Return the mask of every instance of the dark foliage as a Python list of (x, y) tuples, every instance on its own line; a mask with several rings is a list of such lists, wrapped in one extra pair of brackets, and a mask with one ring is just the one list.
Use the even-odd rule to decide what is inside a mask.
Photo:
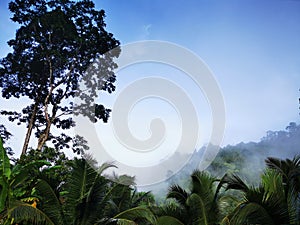
[[(2, 93), (2, 97), (7, 99), (24, 97), (28, 98), (33, 102), (19, 111), (2, 110), (1, 114), (7, 116), (10, 121), (15, 121), (19, 124), (25, 123), (27, 127), (27, 134), (23, 149), (23, 155), (26, 151), (31, 134), (34, 130), (38, 141), (37, 149), (41, 150), (47, 140), (55, 140), (56, 146), (68, 147), (67, 143), (71, 142), (73, 138), (54, 134), (50, 132), (52, 126), (64, 130), (69, 129), (75, 125), (70, 113), (85, 115), (93, 122), (98, 120), (107, 121), (110, 110), (95, 102), (101, 90), (112, 93), (115, 89), (114, 83), (116, 79), (113, 71), (117, 66), (112, 60), (120, 54), (118, 49), (106, 54), (109, 51), (119, 46), (119, 42), (114, 38), (112, 34), (106, 31), (104, 19), (105, 15), (104, 10), (96, 10), (93, 2), (89, 0), (80, 1), (60, 0), (39, 0), (35, 1), (27, 0), (20, 1), (16, 0), (9, 3), (9, 8), (12, 13), (12, 20), (20, 25), (13, 40), (8, 41), (8, 45), (12, 47), (13, 51), (0, 61), (0, 86)], [(81, 99), (80, 105), (74, 103), (75, 96)], [(84, 84), (85, 90), (80, 89), (79, 82)], [(82, 151), (75, 148), (75, 152)], [(74, 140), (77, 144), (79, 140)]]

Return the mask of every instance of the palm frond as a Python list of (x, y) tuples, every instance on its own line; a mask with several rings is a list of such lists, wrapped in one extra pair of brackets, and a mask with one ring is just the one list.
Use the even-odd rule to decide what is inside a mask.
[(288, 179), (288, 175), (289, 171), (288, 165), (286, 161), (276, 158), (272, 157), (268, 157), (265, 161), (268, 168), (273, 169), (280, 173), (283, 177), (284, 181), (286, 179)]
[(207, 225), (209, 224), (209, 220), (208, 215), (206, 208), (205, 202), (203, 200), (198, 194), (194, 193), (190, 195), (187, 200), (187, 204), (189, 207), (189, 214), (192, 215), (191, 218), (191, 224), (194, 225), (200, 224)]
[(37, 170), (42, 167), (48, 165), (46, 166), (50, 166), (52, 164), (44, 160), (36, 160), (32, 162), (30, 162), (24, 165), (18, 164), (13, 167), (12, 172), (13, 176), (10, 182), (10, 186), (17, 187), (20, 185), (24, 185), (23, 184), (26, 179), (28, 179), (28, 173), (29, 175), (31, 171), (35, 169)]
[(123, 205), (129, 207), (131, 204), (131, 196), (132, 188), (129, 187), (129, 186), (119, 183), (114, 183), (112, 187), (111, 188), (111, 198), (118, 204), (120, 208), (122, 204)]
[(94, 180), (97, 175), (97, 173), (84, 159), (78, 160), (80, 159), (74, 159), (72, 167), (72, 171), (68, 179), (66, 188), (67, 192), (65, 195), (66, 199), (66, 215), (68, 218), (68, 220), (72, 220), (76, 221), (84, 215), (81, 209), (85, 209), (85, 200), (87, 196), (88, 191), (93, 184)]
[(162, 216), (158, 218), (157, 221), (157, 225), (165, 225), (169, 224), (176, 225), (183, 225), (185, 224), (181, 222), (181, 221), (174, 217), (168, 216)]
[(106, 199), (107, 187), (107, 180), (99, 174), (98, 174), (95, 179), (94, 183), (93, 184), (88, 191), (87, 197), (84, 204), (84, 209), (80, 209), (83, 213), (82, 222), (81, 224), (92, 224), (100, 218), (105, 216), (106, 215), (106, 211), (105, 209), (108, 203), (109, 198)]
[(9, 187), (7, 181), (7, 180), (4, 176), (0, 176), (0, 212), (4, 210), (5, 209), (7, 197), (9, 193)]
[(0, 138), (0, 180), (0, 212), (4, 210), (5, 208), (6, 201), (8, 194), (8, 187), (9, 189), (8, 181), (11, 175), (10, 162), (5, 149), (3, 146), (3, 142), (1, 136)]
[(149, 196), (151, 196), (151, 191), (146, 192), (142, 193), (144, 192), (137, 192), (137, 190), (135, 189), (132, 194), (131, 199), (133, 207), (137, 207), (139, 205), (144, 201), (148, 201), (149, 200)]
[(62, 208), (62, 206), (59, 200), (59, 196), (56, 196), (55, 192), (49, 184), (44, 180), (38, 180), (37, 184), (35, 186), (36, 189), (41, 198), (41, 205), (43, 210), (52, 221), (56, 224), (63, 225), (64, 223), (64, 218)]
[(263, 207), (255, 203), (251, 203), (247, 204), (242, 204), (238, 207), (230, 221), (230, 224), (235, 225), (247, 224), (251, 224), (251, 222), (255, 221), (255, 223), (267, 225), (273, 225), (274, 223), (271, 217), (265, 210)]
[(167, 198), (173, 198), (179, 203), (183, 205), (187, 204), (186, 203), (187, 197), (188, 199), (188, 194), (184, 189), (177, 185), (172, 185), (169, 189), (169, 190), (167, 194)]
[(288, 208), (285, 200), (276, 195), (276, 193), (272, 194), (266, 192), (262, 186), (258, 188), (250, 188), (245, 194), (245, 200), (243, 204), (238, 208), (242, 210), (241, 216), (247, 217), (247, 219), (260, 224), (268, 224), (271, 220), (275, 224), (289, 224), (289, 217)]
[[(87, 225), (94, 224), (102, 218), (106, 216), (107, 205), (110, 198), (110, 196), (107, 192), (108, 188), (108, 180), (104, 177), (93, 167), (87, 162), (83, 159), (80, 160), (76, 159), (72, 167), (72, 171), (67, 181), (65, 199), (65, 215), (68, 221), (72, 221), (71, 224), (78, 224)], [(107, 164), (101, 169), (108, 168), (112, 165)]]
[(117, 225), (136, 225), (138, 224), (134, 222), (134, 221), (126, 219), (117, 219)]
[(8, 178), (10, 177), (11, 171), (10, 166), (10, 162), (5, 149), (3, 146), (3, 142), (1, 136), (0, 139), (0, 167), (1, 175), (6, 176)]
[(176, 202), (172, 202), (159, 207), (156, 207), (154, 210), (155, 215), (160, 216), (158, 217), (166, 216), (173, 217), (185, 223), (187, 223), (190, 218), (190, 217), (188, 214), (188, 212), (185, 206), (180, 205)]
[[(262, 185), (266, 193), (268, 193), (268, 195), (276, 194), (279, 198), (284, 198), (285, 194), (284, 192), (284, 188), (283, 184), (282, 177), (276, 170), (272, 169), (267, 169), (261, 177), (261, 179)], [(266, 197), (268, 197), (267, 195)]]
[(228, 175), (227, 173), (225, 174), (224, 175), (221, 179), (220, 179), (218, 184), (216, 188), (214, 199), (215, 202), (220, 192), (221, 188), (223, 188), (223, 185), (227, 183), (226, 182), (228, 178), (227, 179)]
[(300, 155), (298, 155), (294, 156), (294, 158), (292, 160), (293, 163), (296, 167), (300, 167)]
[(101, 174), (106, 170), (110, 168), (117, 168), (117, 166), (112, 163), (105, 162), (107, 163), (103, 163), (97, 170), (98, 173)]
[(239, 190), (245, 192), (249, 189), (247, 185), (243, 182), (241, 178), (236, 175), (232, 174), (234, 175), (224, 175), (219, 184), (220, 188), (222, 185), (226, 185), (225, 190), (233, 189), (234, 190)]
[(206, 216), (210, 218), (209, 214), (214, 213), (212, 214), (217, 214), (218, 210), (217, 202), (215, 200), (215, 193), (216, 195), (215, 190), (214, 183), (217, 179), (204, 171), (195, 170), (191, 176), (192, 180), (192, 192), (193, 194), (197, 194), (200, 198), (206, 209)]
[(140, 206), (138, 207), (132, 208), (122, 212), (115, 216), (113, 219), (117, 219), (119, 225), (119, 221), (131, 221), (133, 222), (137, 220), (144, 220), (150, 223), (151, 224), (156, 224), (156, 218), (154, 214), (149, 209), (145, 207)]
[(290, 223), (291, 224), (299, 224), (300, 222), (300, 207), (299, 194), (297, 191), (295, 186), (292, 186), (287, 196), (287, 204)]
[(279, 169), (279, 171), (281, 167), (282, 169), (282, 160), (274, 157), (268, 157), (265, 161), (266, 164), (269, 168), (274, 169)]
[(208, 174), (207, 172), (203, 171), (195, 170), (192, 174), (191, 176), (192, 180), (192, 193), (196, 193), (200, 195), (204, 194), (207, 195), (207, 193), (211, 193), (213, 184), (216, 179)]
[(14, 221), (14, 223), (18, 223), (25, 222), (23, 221), (29, 222), (33, 225), (42, 225), (40, 224), (49, 225), (55, 225), (55, 224), (45, 213), (29, 204), (21, 202), (15, 201), (11, 207), (7, 210), (8, 219)]

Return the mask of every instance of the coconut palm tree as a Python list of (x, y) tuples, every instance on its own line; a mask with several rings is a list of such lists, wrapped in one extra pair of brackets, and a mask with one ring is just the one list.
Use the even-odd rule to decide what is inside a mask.
[(169, 204), (161, 209), (161, 212), (159, 213), (158, 224), (174, 224), (197, 225), (212, 225), (217, 223), (219, 219), (218, 199), (218, 193), (216, 193), (216, 188), (214, 182), (218, 180), (207, 173), (202, 171), (196, 170), (191, 175), (192, 180), (191, 185), (191, 190), (187, 191), (177, 185), (171, 186), (167, 195), (167, 199), (173, 199), (175, 202)]
[(273, 170), (267, 170), (262, 177), (262, 182), (259, 187), (249, 186), (242, 181), (238, 176), (234, 175), (225, 175), (220, 182), (220, 186), (224, 186), (226, 190), (240, 190), (243, 194), (243, 198), (234, 211), (224, 219), (222, 224), (239, 225), (261, 224), (266, 225), (277, 225), (298, 224), (296, 218), (289, 214), (288, 206), (287, 202), (285, 198), (284, 187), (281, 176)]
[[(114, 182), (110, 182), (109, 192), (110, 194), (110, 199), (106, 207), (107, 208), (106, 212), (107, 212), (106, 216), (110, 217), (114, 217), (115, 215), (122, 214), (124, 215), (123, 212), (129, 210), (127, 209), (140, 208), (141, 208), (142, 205), (145, 209), (152, 203), (154, 203), (154, 198), (151, 194), (150, 192), (138, 192), (136, 188), (134, 187), (134, 183), (131, 177), (125, 176), (127, 175), (122, 175), (122, 176), (118, 178), (114, 178)], [(124, 176), (127, 181), (125, 185), (124, 183)]]
[(288, 207), (289, 216), (294, 220), (298, 222), (291, 222), (291, 224), (299, 224), (300, 216), (300, 155), (296, 155), (293, 159), (286, 159), (284, 160), (276, 158), (270, 157), (265, 160), (268, 168), (275, 171), (276, 175), (277, 173), (280, 178), (282, 183), (282, 188), (284, 195), (283, 196)]
[[(85, 159), (75, 159), (72, 171), (69, 178), (66, 183), (65, 187), (65, 191), (58, 196), (51, 186), (44, 180), (39, 180), (36, 185), (37, 194), (41, 200), (39, 206), (44, 213), (48, 216), (55, 225), (80, 225), (115, 224), (133, 224), (137, 220), (144, 220), (148, 221), (152, 224), (155, 224), (155, 217), (148, 208), (139, 206), (126, 208), (122, 207), (122, 211), (118, 210), (112, 216), (112, 205), (117, 205), (113, 201), (115, 197), (114, 195), (120, 184), (113, 186), (108, 183), (112, 182), (100, 174), (105, 170), (113, 165), (108, 164), (104, 164), (96, 171)], [(126, 196), (123, 196), (123, 201), (126, 202)]]

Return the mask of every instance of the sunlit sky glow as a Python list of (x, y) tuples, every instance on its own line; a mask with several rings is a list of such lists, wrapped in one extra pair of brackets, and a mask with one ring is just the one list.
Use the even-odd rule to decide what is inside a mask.
[[(160, 40), (172, 42), (189, 49), (198, 55), (212, 70), (224, 96), (226, 111), (226, 130), (223, 145), (252, 141), (257, 141), (269, 130), (282, 130), (291, 121), (299, 122), (298, 99), (300, 95), (300, 1), (282, 0), (268, 1), (264, 0), (242, 1), (222, 1), (194, 0), (186, 1), (182, 0), (168, 1), (153, 0), (149, 1), (130, 0), (126, 1), (108, 0), (100, 0), (96, 2), (96, 8), (103, 8), (106, 12), (107, 29), (123, 44), (144, 40)], [(10, 50), (7, 46), (6, 42), (13, 37), (17, 26), (8, 20), (10, 16), (7, 7), (7, 0), (0, 0), (0, 27), (1, 31), (0, 42), (0, 56), (4, 57)], [(120, 77), (118, 81), (121, 87), (125, 81)]]

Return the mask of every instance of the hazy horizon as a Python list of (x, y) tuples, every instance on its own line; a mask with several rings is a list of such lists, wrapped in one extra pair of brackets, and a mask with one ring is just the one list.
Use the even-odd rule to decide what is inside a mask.
[[(228, 1), (224, 2), (216, 1), (198, 1), (194, 0), (187, 2), (182, 0), (172, 1), (126, 1), (104, 0), (95, 1), (97, 8), (103, 8), (106, 13), (107, 30), (120, 40), (122, 45), (136, 41), (149, 40), (160, 40), (174, 43), (190, 50), (200, 57), (212, 71), (223, 95), (226, 111), (226, 128), (222, 146), (229, 144), (233, 145), (241, 142), (258, 141), (265, 135), (268, 130), (282, 130), (291, 122), (299, 122), (299, 108), (298, 99), (300, 95), (299, 89), (300, 79), (300, 1)], [(104, 94), (103, 101), (108, 107), (112, 107), (113, 101), (121, 90), (136, 79), (151, 76), (161, 76), (178, 84), (190, 95), (196, 107), (200, 123), (201, 140), (200, 145), (209, 139), (211, 124), (210, 110), (204, 94), (200, 91), (195, 89), (190, 81), (175, 75), (178, 71), (160, 66), (149, 69), (149, 65), (131, 67), (117, 75), (116, 93), (111, 95)], [(164, 106), (162, 102), (156, 102), (151, 99), (134, 109), (134, 119), (140, 122), (134, 126), (133, 133), (142, 138), (147, 137), (148, 133), (147, 127), (151, 118), (159, 116), (160, 111), (165, 115), (173, 115), (176, 121), (176, 114), (170, 114), (171, 107)], [(7, 6), (8, 0), (0, 2), (1, 35), (0, 40), (2, 50), (0, 56), (4, 58), (10, 50), (5, 42), (14, 37), (17, 26), (10, 21)], [(23, 142), (25, 130), (24, 126), (6, 125), (14, 135), (10, 141), (17, 148)], [(18, 100), (14, 100), (12, 104), (1, 99), (1, 106), (15, 108)], [(179, 127), (171, 119), (170, 123), (175, 124), (173, 128)]]

